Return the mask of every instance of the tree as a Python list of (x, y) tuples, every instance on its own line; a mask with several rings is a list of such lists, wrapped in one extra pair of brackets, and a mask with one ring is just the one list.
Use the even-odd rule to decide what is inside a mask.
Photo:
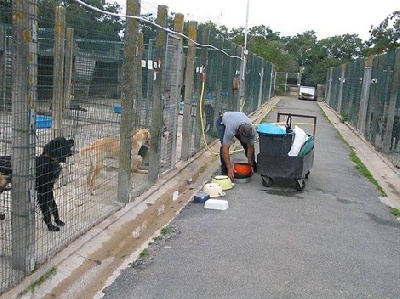
[(294, 37), (287, 37), (286, 49), (295, 57), (295, 59), (298, 64), (298, 69), (302, 71), (302, 84), (310, 85), (323, 84), (325, 81), (327, 68), (343, 64), (360, 57), (365, 49), (365, 45), (357, 34), (349, 34), (339, 35), (318, 41), (314, 31), (307, 31), (301, 34), (298, 34)]
[(285, 49), (290, 53), (293, 58), (295, 62), (295, 72), (301, 73), (300, 84), (313, 85), (317, 82), (309, 82), (310, 75), (314, 70), (314, 65), (319, 59), (320, 52), (317, 46), (317, 39), (316, 35), (314, 31), (307, 31), (292, 37), (285, 37), (286, 43)]
[[(124, 23), (121, 18), (98, 12), (84, 6), (83, 6), (72, 0), (67, 0), (63, 2), (66, 9), (66, 17), (67, 27), (74, 28), (75, 37), (95, 40), (97, 39), (102, 40), (121, 41), (120, 33), (123, 31)], [(54, 28), (54, 14), (55, 10), (58, 5), (58, 1), (50, 0), (39, 0), (38, 4), (39, 16), (39, 28)], [(102, 10), (114, 13), (119, 13), (122, 8), (117, 2), (111, 4), (101, 0), (86, 0), (85, 3)]]
[(365, 49), (365, 45), (357, 34), (345, 34), (331, 37), (318, 41), (313, 49), (309, 54), (310, 66), (305, 73), (304, 78), (307, 84), (323, 84), (325, 81), (327, 68), (338, 66), (344, 64), (360, 57)]
[[(281, 38), (279, 32), (274, 32), (268, 27), (262, 25), (260, 26), (256, 26), (249, 28), (247, 36), (247, 49), (266, 60), (274, 64), (275, 70), (280, 71), (291, 69), (293, 65), (293, 57), (288, 54), (285, 50), (285, 45)], [(226, 26), (219, 27), (219, 32), (226, 38), (236, 44), (244, 46), (245, 34), (245, 27), (234, 28), (229, 30)]]
[(344, 63), (358, 58), (362, 55), (365, 48), (365, 44), (362, 41), (357, 34), (345, 34), (343, 35), (337, 35), (329, 38), (323, 39), (318, 42), (324, 52), (326, 58), (336, 58)]
[(262, 25), (258, 26), (250, 27), (248, 35), (255, 39), (262, 39), (272, 41), (272, 40), (279, 41), (280, 39), (280, 33), (278, 32), (273, 32), (270, 28), (265, 26), (266, 25)]
[(395, 11), (387, 17), (376, 27), (371, 26), (370, 33), (370, 37), (367, 43), (369, 49), (364, 52), (368, 55), (377, 55), (389, 51), (393, 51), (400, 46), (400, 11)]
[(311, 52), (315, 47), (317, 43), (317, 39), (315, 31), (306, 31), (306, 32), (299, 34), (293, 37), (285, 37), (286, 43), (285, 49), (295, 57), (300, 67), (301, 66), (306, 66), (310, 63)]

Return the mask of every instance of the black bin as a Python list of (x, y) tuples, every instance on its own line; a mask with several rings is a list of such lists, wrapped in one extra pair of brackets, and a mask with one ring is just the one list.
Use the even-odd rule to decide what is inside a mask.
[(270, 156), (287, 156), (291, 148), (294, 136), (294, 133), (282, 134), (271, 134), (258, 132), (259, 136), (259, 147), (260, 153)]

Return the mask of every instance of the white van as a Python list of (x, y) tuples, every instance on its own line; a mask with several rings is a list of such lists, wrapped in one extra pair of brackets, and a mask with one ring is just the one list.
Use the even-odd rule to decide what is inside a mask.
[(317, 99), (316, 94), (316, 88), (311, 86), (300, 86), (299, 89), (298, 99), (309, 100), (315, 100)]

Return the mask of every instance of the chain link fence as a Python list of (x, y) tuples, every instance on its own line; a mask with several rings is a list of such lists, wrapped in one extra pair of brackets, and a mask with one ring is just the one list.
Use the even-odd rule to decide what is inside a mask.
[(400, 47), (396, 51), (390, 52), (377, 56), (359, 59), (351, 63), (330, 69), (327, 74), (326, 91), (326, 102), (342, 116), (342, 120), (348, 122), (354, 127), (379, 151), (385, 153), (394, 164), (400, 166), (400, 149), (399, 145), (400, 129)]
[[(83, 5), (50, 5), (38, 11), (38, 1), (3, 1), (0, 29), (0, 157), (0, 171), (6, 181), (1, 185), (0, 206), (0, 294), (12, 287), (73, 241), (129, 202), (135, 203), (137, 196), (144, 193), (154, 182), (173, 169), (180, 160), (187, 160), (217, 137), (214, 121), (220, 112), (239, 109), (238, 88), (242, 48), (225, 39), (206, 25), (191, 21), (179, 29), (179, 22), (183, 22), (183, 14), (175, 14), (173, 28), (166, 6), (158, 6), (157, 23), (146, 22), (142, 19), (128, 19), (123, 16), (113, 16), (115, 22), (123, 24), (126, 38), (115, 38), (115, 33), (89, 25), (91, 17), (96, 16), (97, 20), (112, 20), (108, 14), (97, 11), (89, 13), (90, 7)], [(52, 192), (59, 214), (54, 220), (58, 231), (49, 230), (39, 205), (37, 192), (39, 177), (36, 157), (46, 155), (43, 149), (48, 142), (60, 136), (74, 140), (74, 153), (62, 163), (59, 177), (54, 176)], [(270, 63), (249, 52), (247, 56), (245, 100), (242, 110), (250, 114), (271, 98), (274, 92), (274, 68)], [(149, 129), (151, 136), (146, 140), (141, 140), (138, 152), (132, 152), (132, 133), (138, 129)], [(140, 173), (131, 172), (131, 163), (140, 159)], [(141, 15), (139, 0), (134, 2), (133, 15)], [(138, 33), (144, 25), (152, 29), (153, 34)], [(95, 180), (92, 193), (88, 184), (94, 174)], [(100, 140), (107, 140), (104, 146), (92, 147)], [(78, 13), (75, 9), (86, 11), (77, 18)]]

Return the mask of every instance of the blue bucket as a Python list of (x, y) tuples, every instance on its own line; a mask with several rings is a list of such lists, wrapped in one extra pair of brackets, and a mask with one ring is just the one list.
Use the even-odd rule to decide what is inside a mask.
[(120, 114), (122, 112), (122, 108), (121, 105), (114, 105), (113, 110), (114, 108), (114, 112)]

